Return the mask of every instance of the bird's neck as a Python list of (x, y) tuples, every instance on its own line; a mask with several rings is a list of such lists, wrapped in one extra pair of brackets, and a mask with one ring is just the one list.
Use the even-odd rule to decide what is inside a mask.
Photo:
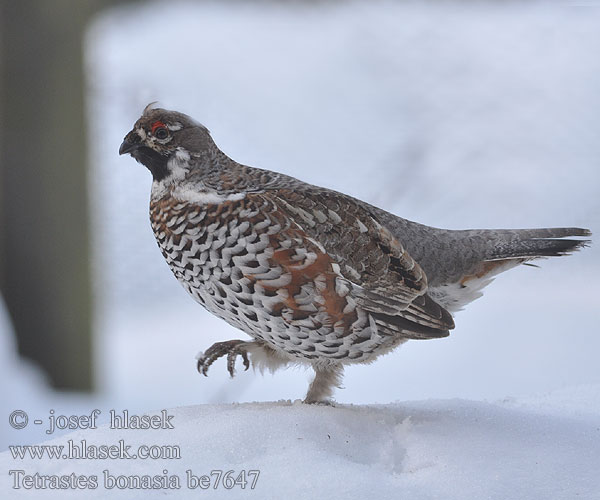
[(152, 190), (152, 200), (168, 196), (189, 200), (194, 197), (193, 193), (199, 193), (199, 201), (208, 202), (212, 200), (227, 200), (240, 199), (248, 193), (259, 192), (269, 189), (272, 185), (281, 183), (286, 180), (295, 180), (274, 172), (246, 166), (238, 163), (217, 148), (198, 153), (190, 153), (186, 151), (179, 151), (168, 160), (168, 174), (160, 180), (154, 180)]
[(276, 177), (280, 177), (280, 174), (240, 164), (218, 149), (216, 151), (204, 153), (198, 158), (198, 162), (189, 173), (188, 180), (192, 183), (198, 184), (214, 191), (220, 195), (234, 195), (242, 193), (257, 192), (265, 190)]
[(200, 203), (215, 203), (222, 199), (237, 198), (248, 190), (253, 190), (250, 177), (242, 172), (246, 167), (241, 166), (217, 149), (194, 154), (184, 150), (177, 151), (168, 161), (166, 165), (167, 174), (158, 178), (154, 176), (151, 198), (155, 200), (167, 197), (172, 197), (185, 201), (194, 201)]

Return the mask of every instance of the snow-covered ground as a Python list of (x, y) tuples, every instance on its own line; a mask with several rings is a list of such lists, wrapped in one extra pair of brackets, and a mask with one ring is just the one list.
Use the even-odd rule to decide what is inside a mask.
[[(50, 413), (87, 415), (95, 408), (148, 412), (173, 407), (175, 431), (122, 432), (106, 429), (84, 432), (88, 443), (170, 443), (182, 446), (181, 461), (15, 461), (8, 451), (0, 454), (2, 485), (11, 486), (4, 470), (17, 469), (48, 474), (98, 473), (107, 468), (120, 474), (180, 474), (185, 492), (185, 470), (261, 469), (256, 492), (263, 498), (481, 498), (516, 499), (593, 498), (600, 488), (595, 472), (600, 462), (600, 334), (600, 245), (595, 245), (573, 256), (541, 262), (541, 269), (521, 268), (503, 275), (456, 319), (457, 327), (447, 340), (409, 343), (373, 364), (349, 368), (336, 407), (311, 407), (274, 401), (302, 398), (311, 374), (296, 369), (263, 376), (247, 371), (230, 381), (222, 361), (215, 363), (207, 380), (195, 373), (194, 354), (217, 341), (244, 336), (195, 305), (173, 278), (155, 244), (146, 215), (151, 176), (140, 164), (116, 154), (121, 140), (149, 101), (188, 113), (207, 125), (224, 151), (241, 162), (279, 171), (362, 198), (408, 219), (449, 228), (488, 227), (582, 226), (600, 234), (600, 57), (600, 8), (543, 3), (356, 2), (256, 3), (147, 2), (105, 11), (89, 28), (87, 50), (95, 251), (97, 373), (101, 392), (89, 397), (52, 392), (35, 368), (17, 361), (13, 339), (0, 307), (0, 409), (5, 417), (16, 408), (43, 419)], [(0, 425), (0, 451), (10, 445), (40, 442), (48, 438), (38, 426), (16, 430)], [(233, 499), (253, 492), (218, 490), (210, 493)], [(146, 499), (149, 493), (129, 489), (120, 496)], [(42, 492), (21, 491), (21, 495), (36, 499)], [(101, 487), (88, 498), (106, 496)]]
[[(160, 448), (163, 456), (180, 458), (145, 460), (141, 459), (99, 460), (14, 459), (11, 451), (0, 454), (0, 470), (20, 470), (25, 472), (0, 476), (0, 491), (12, 491), (9, 498), (103, 498), (114, 491), (124, 498), (163, 498), (167, 493), (179, 498), (196, 498), (204, 494), (214, 498), (312, 499), (321, 498), (366, 499), (517, 499), (521, 500), (558, 499), (596, 499), (599, 491), (598, 465), (600, 461), (599, 408), (588, 405), (590, 398), (598, 399), (600, 386), (589, 387), (578, 394), (583, 400), (561, 398), (559, 410), (545, 408), (546, 398), (523, 402), (507, 401), (494, 404), (456, 399), (376, 405), (307, 406), (299, 402), (250, 403), (225, 405), (205, 405), (169, 410), (165, 417), (174, 428), (166, 430), (116, 430), (105, 426), (96, 430), (78, 431), (45, 444), (63, 446), (66, 454), (70, 441), (79, 448), (85, 440), (87, 450), (104, 445), (116, 445), (122, 439), (132, 455), (138, 453), (141, 445), (176, 446), (180, 449)], [(46, 476), (76, 474), (79, 478), (97, 476), (97, 488), (84, 491), (32, 491), (24, 488), (24, 475), (35, 475)], [(169, 484), (159, 482), (156, 490), (134, 488), (134, 481), (143, 481), (143, 476), (168, 477)], [(212, 471), (230, 471), (234, 481), (245, 470), (248, 482), (245, 488), (231, 480), (214, 487), (218, 473)], [(188, 469), (196, 477), (209, 476), (210, 490), (193, 489), (198, 483), (188, 482)], [(253, 471), (259, 471), (254, 490), (250, 488), (255, 477)]]

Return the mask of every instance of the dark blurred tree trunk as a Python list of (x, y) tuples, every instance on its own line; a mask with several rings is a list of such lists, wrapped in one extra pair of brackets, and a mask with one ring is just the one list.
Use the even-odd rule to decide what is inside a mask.
[(42, 365), (55, 387), (88, 390), (92, 387), (91, 307), (86, 149), (82, 39), (89, 12), (89, 2), (74, 0), (0, 0), (0, 286), (16, 331), (20, 353)]

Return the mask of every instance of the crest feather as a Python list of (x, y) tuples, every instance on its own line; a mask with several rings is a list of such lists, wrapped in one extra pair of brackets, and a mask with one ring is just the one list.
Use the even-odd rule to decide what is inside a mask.
[(144, 109), (142, 115), (146, 115), (147, 114), (153, 109), (156, 104), (158, 104), (158, 101), (152, 101), (154, 102), (150, 102)]

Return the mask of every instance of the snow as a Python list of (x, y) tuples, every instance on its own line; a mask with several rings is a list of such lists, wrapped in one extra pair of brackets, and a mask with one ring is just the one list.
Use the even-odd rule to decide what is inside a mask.
[[(579, 226), (600, 234), (600, 141), (600, 58), (600, 10), (589, 7), (537, 2), (486, 3), (356, 1), (291, 3), (191, 2), (147, 2), (106, 10), (91, 24), (86, 42), (93, 205), (96, 369), (100, 392), (89, 396), (53, 391), (37, 368), (18, 359), (10, 326), (0, 303), (0, 411), (6, 422), (0, 426), (1, 498), (79, 497), (76, 492), (11, 490), (9, 468), (44, 474), (100, 474), (104, 468), (124, 475), (161, 474), (163, 469), (182, 477), (181, 499), (204, 493), (185, 488), (185, 469), (204, 475), (215, 469), (261, 469), (256, 491), (211, 489), (210, 497), (315, 498), (597, 499), (600, 456), (600, 335), (600, 246), (596, 244), (570, 257), (541, 261), (541, 269), (519, 268), (502, 275), (456, 318), (457, 327), (449, 338), (430, 342), (409, 342), (371, 365), (348, 368), (336, 407), (301, 405), (311, 374), (295, 368), (268, 375), (242, 371), (231, 381), (222, 359), (214, 363), (207, 379), (196, 374), (194, 354), (218, 341), (245, 337), (195, 304), (173, 278), (157, 248), (148, 221), (150, 174), (133, 160), (117, 155), (119, 144), (149, 101), (184, 112), (205, 124), (224, 151), (237, 160), (342, 191), (418, 222), (449, 228)], [(53, 443), (85, 439), (91, 444), (178, 444), (182, 460), (13, 460), (7, 446), (42, 442), (51, 437)], [(103, 409), (100, 424), (106, 425), (109, 409), (139, 414), (167, 409), (174, 417), (175, 430), (121, 431), (106, 428), (46, 435), (40, 426), (10, 429), (5, 418), (17, 408), (45, 421), (53, 408), (55, 415), (88, 415), (95, 408)], [(124, 498), (146, 498), (165, 494), (131, 489), (117, 493)], [(101, 499), (114, 492), (99, 488), (84, 497)]]
[[(94, 430), (77, 431), (46, 443), (67, 446), (68, 439), (78, 444), (84, 439), (88, 446), (116, 444), (121, 438), (134, 452), (142, 444), (179, 445), (181, 459), (91, 460), (13, 459), (10, 451), (0, 454), (0, 470), (25, 470), (26, 474), (63, 475), (74, 472), (78, 475), (98, 475), (98, 488), (85, 493), (85, 498), (106, 498), (103, 470), (115, 476), (167, 475), (180, 477), (180, 490), (126, 489), (118, 493), (124, 498), (152, 498), (172, 495), (178, 498), (196, 498), (201, 492), (187, 487), (186, 471), (191, 470), (197, 477), (217, 470), (260, 471), (255, 490), (220, 487), (210, 492), (211, 498), (247, 498), (252, 494), (264, 499), (303, 498), (388, 499), (409, 498), (414, 500), (440, 498), (448, 500), (469, 498), (528, 499), (596, 499), (600, 486), (597, 468), (600, 458), (600, 414), (597, 407), (565, 417), (561, 411), (567, 404), (563, 397), (560, 411), (540, 411), (533, 400), (517, 409), (514, 403), (488, 403), (456, 399), (374, 405), (310, 406), (297, 401), (192, 406), (168, 410), (174, 429), (145, 431), (114, 429), (104, 426)], [(35, 498), (70, 498), (80, 492), (35, 491)], [(9, 491), (14, 485), (14, 476), (3, 475), (0, 484), (1, 491)], [(12, 491), (9, 498), (31, 498), (32, 491), (23, 488)]]

